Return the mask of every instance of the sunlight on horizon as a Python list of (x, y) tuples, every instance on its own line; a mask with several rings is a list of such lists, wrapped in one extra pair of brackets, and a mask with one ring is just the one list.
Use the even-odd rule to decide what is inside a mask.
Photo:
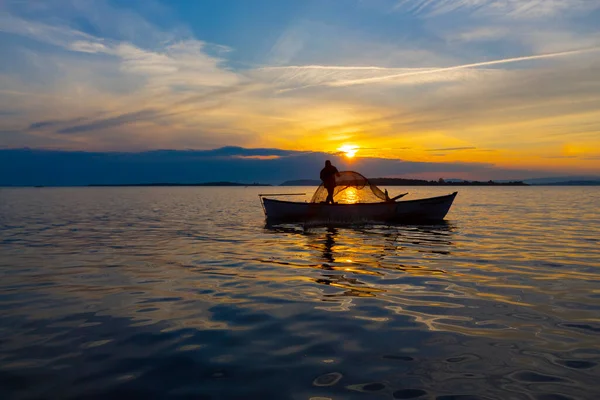
[(352, 145), (347, 144), (340, 146), (337, 150), (343, 153), (345, 157), (350, 158), (348, 159), (354, 158), (359, 149), (359, 147), (355, 145)]

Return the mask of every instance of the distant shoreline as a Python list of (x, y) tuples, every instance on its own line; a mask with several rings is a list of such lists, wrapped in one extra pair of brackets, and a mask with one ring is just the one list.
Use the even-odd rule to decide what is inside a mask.
[[(368, 181), (378, 186), (500, 186), (504, 187), (509, 186), (600, 186), (600, 181), (591, 180), (587, 181), (580, 180), (557, 182), (550, 182), (528, 183), (521, 181), (512, 181), (504, 182), (490, 181), (444, 180), (431, 181), (415, 179), (395, 178), (373, 178)], [(302, 179), (304, 180), (294, 180), (286, 181), (278, 186), (318, 186), (321, 182), (317, 180)]]
[(88, 184), (87, 187), (138, 187), (161, 186), (165, 187), (176, 186), (201, 186), (224, 187), (257, 187), (274, 186), (270, 184), (254, 183), (246, 183), (224, 182), (208, 182), (206, 183), (152, 183), (130, 184)]
[[(545, 186), (600, 186), (600, 181), (575, 181), (532, 183), (528, 183), (521, 181), (500, 182), (490, 181), (465, 181), (453, 180), (445, 181), (441, 180), (437, 181), (430, 181), (414, 179), (392, 178), (374, 178), (369, 181), (378, 186), (437, 186), (441, 187), (450, 186), (490, 186), (505, 187), (524, 186), (528, 187)], [(158, 182), (154, 183), (96, 184), (72, 185), (0, 185), (0, 187), (8, 188), (31, 187), (35, 188), (54, 187), (281, 187), (290, 186), (317, 187), (322, 183), (318, 180), (302, 179), (300, 180), (291, 180), (278, 184), (256, 183), (242, 183), (225, 181), (196, 183), (178, 183)]]
[[(531, 186), (523, 181), (499, 182), (489, 181), (485, 182), (479, 181), (430, 181), (414, 179), (390, 178), (374, 178), (368, 180), (373, 184), (379, 186)], [(293, 180), (291, 181), (287, 181), (278, 186), (316, 186), (320, 185), (320, 181), (314, 180)]]

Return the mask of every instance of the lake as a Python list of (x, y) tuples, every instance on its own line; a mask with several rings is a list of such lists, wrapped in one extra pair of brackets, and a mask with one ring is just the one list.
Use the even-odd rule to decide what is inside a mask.
[(0, 188), (0, 399), (82, 398), (89, 399), (147, 398), (240, 399), (528, 399), (600, 399), (600, 187), (389, 187), (390, 196), (408, 191), (407, 200), (460, 191), (444, 224), (338, 227), (266, 226), (257, 194), (267, 192), (307, 192), (300, 199), (309, 199), (314, 188), (121, 187), (117, 188)]

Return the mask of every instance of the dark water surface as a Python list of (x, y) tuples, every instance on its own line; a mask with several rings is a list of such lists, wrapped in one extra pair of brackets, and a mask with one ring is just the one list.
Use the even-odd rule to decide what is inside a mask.
[[(313, 188), (80, 188), (0, 189), (0, 399), (58, 398), (333, 399), (600, 399), (600, 188), (461, 188), (445, 224), (432, 226), (380, 226), (345, 228), (266, 227), (257, 194), (266, 191), (309, 191)], [(449, 193), (453, 188), (390, 188), (390, 195), (410, 191), (406, 199)]]

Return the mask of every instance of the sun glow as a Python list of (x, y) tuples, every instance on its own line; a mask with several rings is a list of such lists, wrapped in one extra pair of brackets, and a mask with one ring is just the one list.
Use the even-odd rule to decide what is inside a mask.
[(353, 158), (359, 149), (359, 147), (354, 145), (350, 145), (346, 144), (338, 148), (338, 151), (343, 152), (346, 157), (349, 158)]
[(358, 193), (357, 189), (353, 187), (349, 187), (348, 189), (344, 190), (343, 195), (344, 196), (340, 199), (343, 203), (352, 204), (357, 203), (358, 201)]

